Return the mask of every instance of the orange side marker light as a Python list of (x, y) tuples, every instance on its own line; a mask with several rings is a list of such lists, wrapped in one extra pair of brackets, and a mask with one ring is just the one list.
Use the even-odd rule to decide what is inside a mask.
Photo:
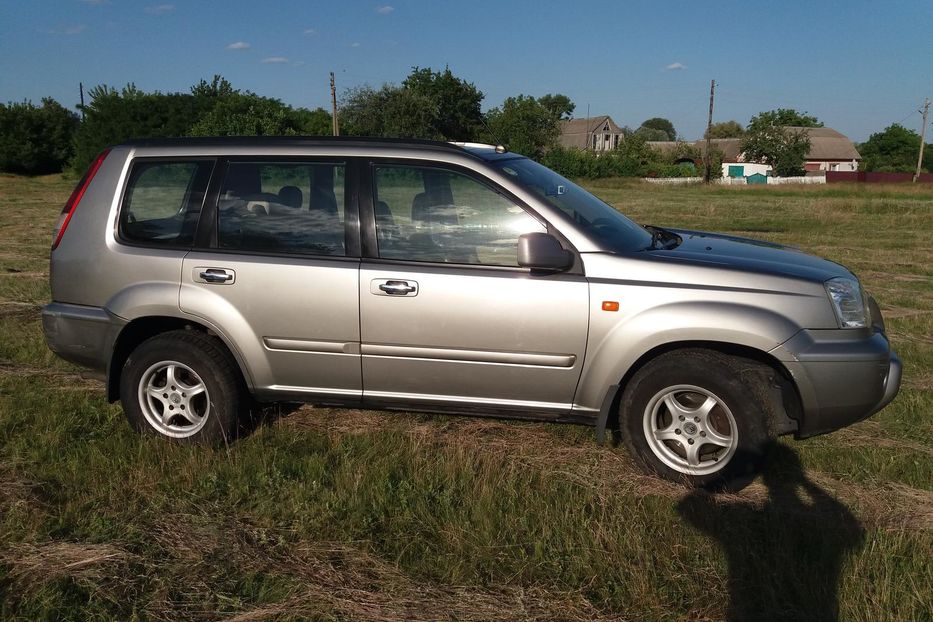
[(602, 301), (602, 311), (615, 312), (619, 311), (620, 306), (618, 301)]

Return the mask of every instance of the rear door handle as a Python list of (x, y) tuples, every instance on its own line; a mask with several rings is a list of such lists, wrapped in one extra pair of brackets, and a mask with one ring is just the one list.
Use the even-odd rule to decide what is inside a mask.
[(388, 296), (409, 296), (407, 297), (416, 296), (418, 292), (418, 283), (414, 281), (402, 279), (374, 279), (371, 283), (371, 293), (375, 295)]
[(195, 267), (193, 271), (194, 280), (197, 282), (212, 284), (232, 284), (235, 280), (235, 271), (230, 269), (209, 267)]

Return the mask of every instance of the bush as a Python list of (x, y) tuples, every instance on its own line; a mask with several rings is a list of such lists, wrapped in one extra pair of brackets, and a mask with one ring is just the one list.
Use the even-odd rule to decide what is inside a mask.
[(42, 174), (60, 172), (73, 153), (73, 137), (78, 124), (78, 116), (50, 98), (43, 98), (41, 107), (31, 102), (0, 104), (0, 171), (29, 174)]
[(278, 100), (234, 89), (228, 81), (215, 75), (211, 83), (203, 80), (191, 88), (191, 93), (144, 93), (131, 84), (120, 91), (102, 85), (90, 90), (90, 103), (85, 108), (86, 119), (75, 136), (75, 155), (72, 167), (82, 173), (97, 154), (107, 147), (133, 139), (191, 136), (278, 135), (329, 135), (331, 131), (331, 115), (323, 110), (294, 109)]
[(132, 139), (186, 136), (190, 127), (213, 106), (213, 98), (174, 93), (170, 94), (141, 92), (132, 83), (119, 92), (103, 85), (89, 90), (91, 101), (85, 108), (85, 119), (75, 136), (75, 153), (73, 167), (79, 174), (84, 172), (96, 155), (106, 148)]
[[(649, 146), (641, 136), (631, 135), (621, 142), (616, 150), (599, 154), (589, 151), (555, 147), (546, 152), (540, 159), (541, 163), (567, 177), (574, 178), (591, 179), (616, 176), (627, 177), (647, 177), (666, 176), (661, 173), (669, 170), (674, 171), (675, 167), (657, 151)], [(680, 168), (676, 168), (676, 176), (686, 176)]]

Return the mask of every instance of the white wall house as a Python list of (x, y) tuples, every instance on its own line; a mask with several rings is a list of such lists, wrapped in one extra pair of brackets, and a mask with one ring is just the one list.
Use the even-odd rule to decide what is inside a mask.
[[(825, 171), (857, 171), (861, 157), (851, 140), (837, 131), (827, 127), (819, 128), (787, 127), (788, 132), (805, 132), (810, 140), (810, 149), (805, 159), (804, 168), (808, 176), (825, 175)], [(771, 176), (773, 173), (770, 165), (747, 160), (741, 149), (742, 139), (738, 138), (711, 139), (711, 149), (723, 153), (722, 178), (745, 178), (757, 174)], [(649, 142), (648, 144), (662, 152), (674, 150), (678, 143), (668, 142)], [(699, 140), (691, 143), (701, 154), (705, 153), (706, 140)]]

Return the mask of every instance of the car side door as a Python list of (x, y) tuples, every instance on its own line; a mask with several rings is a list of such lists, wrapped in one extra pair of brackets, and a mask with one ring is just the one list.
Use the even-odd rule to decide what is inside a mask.
[(588, 324), (588, 285), (581, 271), (537, 272), (517, 266), (518, 237), (524, 233), (548, 231), (548, 224), (522, 203), (482, 175), (463, 167), (400, 161), (373, 161), (360, 189), (363, 254), (360, 277), (360, 317), (364, 401), (376, 404), (437, 404), (462, 410), (484, 409), (559, 414), (570, 410), (583, 362)]
[(269, 399), (326, 400), (359, 399), (362, 389), (359, 352), (358, 276), (359, 272), (358, 212), (352, 193), (354, 163), (347, 158), (243, 158), (222, 162), (219, 180), (211, 186), (209, 230), (199, 230), (200, 243), (183, 260), (179, 305), (184, 312), (208, 321), (226, 336), (245, 361), (255, 395)]

